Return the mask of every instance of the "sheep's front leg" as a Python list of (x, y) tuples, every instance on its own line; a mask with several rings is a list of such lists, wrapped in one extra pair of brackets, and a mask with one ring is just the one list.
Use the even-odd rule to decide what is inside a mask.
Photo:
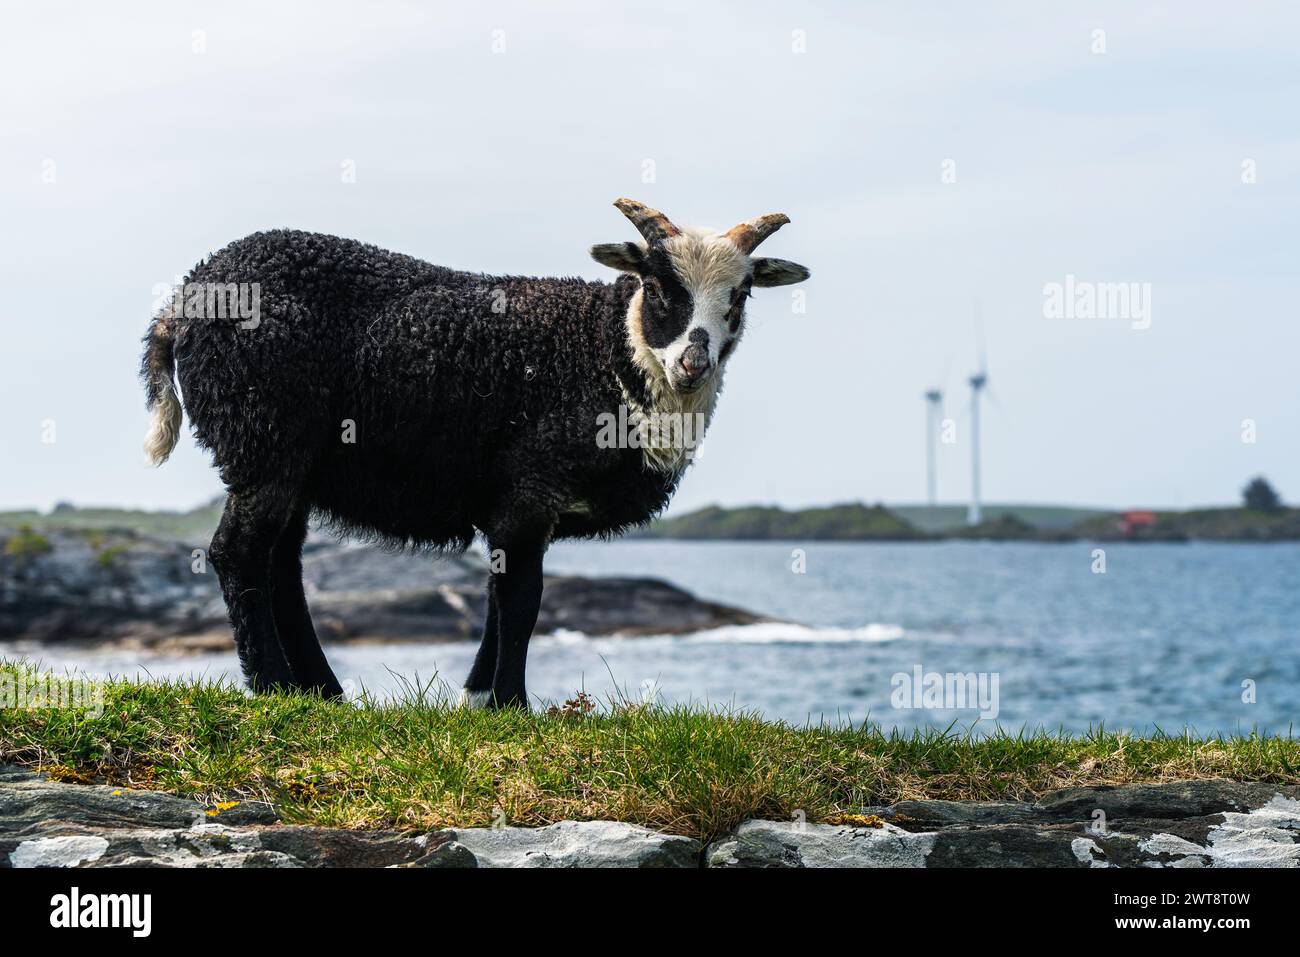
[(341, 698), (344, 692), (328, 663), (313, 626), (305, 595), (301, 554), (308, 527), (309, 509), (300, 506), (290, 518), (273, 547), (271, 557), (272, 610), (280, 646), (299, 687), (328, 698)]
[(492, 704), (498, 707), (529, 707), (525, 685), (525, 671), (528, 645), (538, 614), (542, 592), (543, 559), (550, 530), (545, 534), (534, 533), (513, 537), (502, 545), (505, 564), (504, 570), (493, 575), (492, 587), (495, 592), (498, 621), (497, 661), (492, 684)]
[(494, 576), (489, 576), (487, 590), (487, 607), (481, 643), (469, 675), (462, 690), (460, 702), (462, 707), (479, 708), (488, 706), (492, 699), (492, 688), (495, 675), (498, 654), (499, 632), (498, 608)]

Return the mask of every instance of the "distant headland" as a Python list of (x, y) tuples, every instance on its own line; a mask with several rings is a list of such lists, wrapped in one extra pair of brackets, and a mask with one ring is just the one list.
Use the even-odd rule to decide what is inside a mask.
[(1056, 542), (1080, 540), (1157, 542), (1208, 541), (1268, 542), (1300, 540), (1300, 509), (1285, 506), (1267, 481), (1257, 477), (1246, 487), (1240, 507), (1205, 508), (1181, 511), (1137, 509), (1119, 511), (1039, 505), (984, 505), (981, 523), (966, 525), (967, 508), (959, 505), (893, 505), (852, 503), (796, 510), (770, 506), (726, 507), (711, 506), (673, 518), (661, 519), (635, 536), (643, 538), (702, 540), (930, 541), (957, 539)]
[[(1181, 511), (1154, 509), (1110, 510), (1047, 505), (990, 504), (983, 506), (983, 521), (969, 526), (966, 505), (896, 505), (849, 503), (802, 509), (785, 509), (777, 506), (707, 507), (675, 517), (658, 519), (647, 528), (629, 533), (630, 538), (684, 540), (774, 540), (894, 542), (956, 540), (1063, 542), (1079, 540), (1156, 542), (1209, 541), (1267, 542), (1300, 540), (1300, 508), (1286, 506), (1272, 486), (1263, 477), (1254, 479), (1243, 489), (1241, 506), (1202, 508)], [(217, 526), (224, 500), (219, 498), (188, 511), (147, 511), (105, 507), (78, 507), (64, 502), (48, 512), (29, 510), (0, 512), (0, 527), (17, 527), (117, 530), (205, 545)]]

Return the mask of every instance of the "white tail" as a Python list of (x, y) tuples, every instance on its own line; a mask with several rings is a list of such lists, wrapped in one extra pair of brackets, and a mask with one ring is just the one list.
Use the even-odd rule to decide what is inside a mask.
[(160, 376), (158, 395), (153, 407), (150, 429), (145, 439), (144, 449), (148, 457), (148, 464), (157, 467), (165, 462), (177, 444), (182, 420), (182, 407), (169, 374)]

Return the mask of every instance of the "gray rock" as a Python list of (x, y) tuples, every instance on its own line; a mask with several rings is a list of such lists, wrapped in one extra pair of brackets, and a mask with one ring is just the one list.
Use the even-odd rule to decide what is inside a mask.
[[(126, 532), (51, 528), (34, 532), (0, 528), (0, 639), (110, 642), (167, 651), (225, 650), (232, 646), (217, 577), (203, 550)], [(319, 635), (326, 641), (453, 641), (477, 637), (483, 625), (487, 568), (477, 555), (433, 557), (326, 539), (315, 532), (304, 553), (304, 583)], [(658, 579), (548, 576), (536, 630), (539, 635), (565, 628), (591, 635), (677, 633), (767, 620), (740, 610), (703, 600)]]
[(34, 773), (0, 767), (0, 867), (487, 867), (625, 867), (629, 868), (698, 867), (701, 847), (698, 841), (619, 822), (566, 822), (535, 829), (513, 827), (442, 830), (422, 834), (389, 830), (367, 831), (281, 824), (269, 805), (248, 802), (214, 807), (161, 792), (55, 782)]
[(207, 823), (220, 817), (223, 824), (239, 825), (274, 823), (278, 818), (271, 806), (258, 802), (243, 802), (209, 816), (210, 808), (191, 800), (160, 792), (98, 785), (79, 785), (56, 782), (40, 775), (10, 769), (0, 780), (0, 842), (11, 838), (44, 833), (53, 824), (69, 822), (86, 831), (120, 828), (185, 828), (197, 823)]
[(476, 554), (446, 555), (436, 558), (407, 551), (394, 551), (354, 542), (343, 542), (313, 534), (303, 552), (304, 581), (311, 590), (322, 593), (368, 592), (384, 589), (412, 589), (454, 585), (480, 585), (487, 568)]
[(207, 630), (225, 619), (215, 575), (191, 572), (191, 547), (147, 538), (132, 533), (61, 530), (26, 532), (0, 529), (0, 636), (52, 640), (123, 636), (134, 631), (150, 636)]
[(907, 801), (885, 808), (864, 809), (882, 819), (879, 829), (750, 821), (706, 849), (705, 862), (712, 867), (1164, 867), (1300, 867), (1300, 787), (1208, 780), (1114, 787), (1075, 788), (1049, 793), (1036, 802)]
[(660, 579), (616, 577), (589, 578), (547, 576), (537, 626), (538, 634), (568, 629), (591, 635), (615, 634), (624, 636), (689, 633), (728, 625), (743, 625), (772, 620), (728, 606), (699, 599), (680, 588)]
[(955, 824), (1005, 824), (1034, 818), (1035, 812), (1032, 805), (1016, 802), (992, 802), (927, 800), (923, 801), (904, 801), (888, 807), (867, 809), (864, 813), (877, 815), (908, 830), (943, 827)]
[(702, 845), (693, 839), (658, 832), (634, 825), (610, 821), (566, 821), (539, 828), (502, 827), (498, 828), (456, 829), (452, 832), (454, 844), (445, 848), (445, 853), (452, 853), (451, 846), (468, 850), (478, 867), (568, 868), (605, 867), (628, 868), (697, 868)]
[[(11, 768), (0, 768), (0, 868), (7, 867), (378, 867), (410, 864), (439, 853), (451, 840), (449, 831), (421, 835), (394, 831), (367, 831), (282, 825), (270, 806), (252, 801), (214, 807), (156, 791), (61, 783)], [(462, 866), (474, 866), (471, 858), (461, 858)]]
[[(1280, 790), (1277, 786), (1259, 783), (1244, 783), (1217, 779), (1186, 781), (1116, 787), (1083, 787), (1058, 790), (1045, 795), (1033, 806), (1035, 813), (1048, 819), (1071, 820), (1091, 817), (1098, 808), (1113, 818), (1161, 818), (1200, 817), (1228, 810), (1247, 810), (1261, 806)], [(1296, 789), (1282, 788), (1286, 792)]]
[(708, 867), (739, 868), (880, 867), (907, 868), (924, 867), (937, 837), (932, 833), (912, 833), (887, 823), (876, 829), (803, 823), (753, 820), (745, 822), (729, 837), (711, 844), (706, 851), (705, 862)]
[(704, 849), (695, 840), (614, 821), (563, 822), (540, 828), (470, 828), (417, 833), (389, 830), (365, 831), (282, 824), (271, 807), (252, 801), (214, 807), (160, 792), (54, 782), (31, 772), (0, 766), (0, 867), (549, 867), (777, 867), (1300, 867), (1300, 787), (1213, 781), (1060, 791), (1032, 803), (905, 802), (880, 810), (878, 828), (750, 820)]
[(1059, 825), (1035, 826), (1013, 824), (947, 828), (933, 833), (934, 843), (925, 863), (926, 867), (1078, 867), (1085, 861), (1075, 843), (1081, 839), (1080, 831)]

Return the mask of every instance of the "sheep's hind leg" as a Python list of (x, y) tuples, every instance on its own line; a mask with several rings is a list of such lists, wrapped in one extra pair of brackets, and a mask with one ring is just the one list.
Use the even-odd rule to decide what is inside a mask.
[(272, 597), (273, 616), (281, 648), (299, 687), (328, 698), (343, 697), (343, 690), (329, 664), (314, 629), (304, 592), (301, 556), (302, 546), (307, 533), (309, 509), (300, 505), (293, 513), (276, 541), (271, 557)]
[(478, 708), (489, 706), (492, 699), (492, 686), (497, 663), (499, 634), (499, 616), (494, 577), (489, 577), (487, 591), (487, 607), (482, 639), (473, 665), (462, 690), (460, 701), (461, 707)]
[(210, 558), (217, 571), (228, 611), (242, 670), (250, 688), (259, 693), (296, 687), (296, 681), (278, 640), (272, 608), (271, 553), (290, 512), (288, 499), (272, 490), (231, 491), (210, 549)]

